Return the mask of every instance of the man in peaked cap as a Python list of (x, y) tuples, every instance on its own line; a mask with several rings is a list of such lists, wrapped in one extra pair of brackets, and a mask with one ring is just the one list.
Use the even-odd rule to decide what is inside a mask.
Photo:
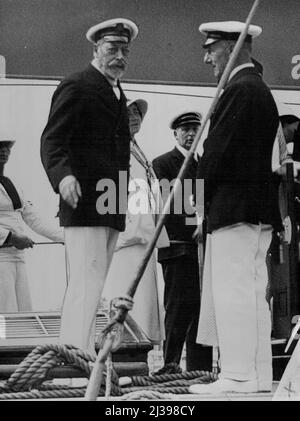
[[(191, 215), (187, 214), (184, 203), (188, 200), (191, 193), (186, 187), (185, 183), (188, 179), (194, 185), (196, 175), (198, 155), (190, 161), (182, 185), (182, 196), (174, 199), (175, 206), (170, 212), (165, 224), (170, 241), (170, 246), (158, 249), (158, 261), (161, 263), (165, 285), (164, 294), (165, 320), (165, 339), (163, 349), (165, 366), (155, 374), (175, 373), (181, 370), (179, 366), (184, 342), (186, 342), (186, 362), (188, 371), (199, 370), (212, 370), (212, 352), (211, 347), (206, 347), (196, 344), (196, 336), (200, 305), (199, 268), (197, 244), (193, 238), (195, 226), (186, 224), (187, 220)], [(170, 129), (174, 131), (174, 135), (177, 143), (174, 149), (160, 156), (153, 160), (153, 167), (156, 174), (161, 183), (163, 202), (167, 198), (163, 188), (163, 181), (171, 182), (176, 179), (187, 153), (191, 146), (201, 122), (202, 115), (193, 110), (176, 115), (170, 122)], [(181, 206), (177, 208), (182, 209), (181, 213), (176, 212), (176, 205), (181, 201)]]
[[(203, 287), (197, 342), (212, 345), (219, 346), (221, 372), (217, 381), (207, 385), (191, 385), (190, 393), (215, 394), (230, 392), (244, 393), (272, 390), (271, 320), (269, 308), (265, 298), (267, 280), (266, 254), (269, 247), (273, 228), (282, 228), (278, 204), (278, 189), (271, 168), (272, 149), (279, 121), (276, 105), (269, 89), (251, 60), (252, 39), (261, 33), (261, 28), (251, 24), (248, 32), (223, 92), (219, 99), (210, 123), (208, 136), (203, 145), (203, 153), (199, 165), (197, 177), (204, 180), (205, 201), (208, 235), (204, 268)], [(220, 80), (238, 38), (245, 26), (243, 22), (213, 22), (200, 25), (199, 30), (207, 37), (203, 46), (205, 50), (204, 62), (212, 66), (216, 79)]]
[(135, 23), (130, 20), (121, 18), (117, 18), (115, 19), (107, 20), (91, 27), (87, 32), (86, 37), (90, 42), (95, 43), (102, 38), (109, 37), (109, 40), (112, 41), (114, 37), (118, 37), (118, 41), (120, 41), (119, 37), (124, 38), (123, 42), (129, 42), (133, 40), (137, 37), (138, 33), (138, 28)]
[[(120, 193), (121, 198), (119, 203), (119, 178), (128, 178), (130, 149), (130, 136), (125, 95), (120, 84), (120, 79), (126, 71), (131, 42), (137, 37), (138, 29), (135, 23), (127, 19), (118, 18), (105, 21), (93, 26), (87, 32), (86, 37), (94, 46), (94, 58), (86, 69), (70, 76), (63, 80), (53, 95), (49, 118), (41, 138), (41, 158), (46, 172), (55, 192), (60, 194), (60, 224), (65, 227), (65, 238), (68, 275), (68, 284), (64, 300), (61, 323), (60, 342), (66, 344), (72, 344), (95, 356), (95, 318), (101, 295), (119, 232), (124, 231), (125, 223), (127, 191)], [(99, 182), (104, 179), (112, 182), (116, 192), (113, 209), (101, 209), (101, 198), (102, 190), (98, 191)]]
[[(199, 28), (200, 32), (206, 35), (206, 39), (202, 47), (208, 52), (213, 51), (213, 57), (217, 56), (217, 60), (213, 60), (212, 64), (215, 77), (220, 80), (228, 60), (229, 56), (233, 49), (234, 45), (245, 25), (244, 23), (236, 21), (230, 21), (226, 22), (214, 22), (201, 24)], [(241, 53), (246, 49), (250, 51), (251, 49), (252, 39), (260, 35), (263, 30), (258, 26), (254, 25), (250, 25), (246, 37)], [(244, 61), (241, 54), (236, 63), (237, 65), (239, 61)], [(220, 49), (221, 44), (224, 48)], [(250, 57), (249, 63), (252, 61)]]

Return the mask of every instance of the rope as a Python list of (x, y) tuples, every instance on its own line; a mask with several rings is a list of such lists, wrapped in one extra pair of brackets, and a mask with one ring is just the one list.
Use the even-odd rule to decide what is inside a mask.
[[(96, 360), (94, 357), (73, 346), (69, 345), (46, 344), (36, 347), (22, 362), (6, 382), (0, 383), (0, 399), (24, 399), (49, 398), (84, 396), (85, 388), (71, 388), (61, 385), (55, 385), (47, 383), (42, 385), (47, 376), (49, 369), (67, 364), (71, 364), (82, 371), (84, 377), (89, 378), (92, 369), (90, 363)], [(109, 392), (116, 396), (121, 395), (120, 388), (118, 384), (118, 377), (112, 367), (109, 374)], [(105, 373), (99, 392), (99, 396), (104, 396), (104, 391), (107, 374)]]
[(132, 138), (131, 141), (131, 152), (132, 154), (149, 175), (149, 177), (154, 179), (156, 178), (151, 162), (149, 161), (144, 153), (134, 138)]
[(126, 394), (121, 397), (121, 400), (172, 400), (176, 400), (177, 398), (175, 394), (171, 394), (171, 393), (168, 394), (155, 391), (141, 390), (139, 391)]
[[(150, 386), (143, 388), (148, 391), (153, 391), (161, 393), (165, 393), (182, 394), (189, 394), (189, 388), (188, 386), (168, 387), (164, 387), (164, 385), (159, 385), (161, 386), (157, 387)], [(125, 394), (135, 392), (140, 390), (140, 388), (126, 388), (123, 390), (122, 388), (122, 392)]]
[(8, 386), (14, 391), (18, 391), (22, 389), (28, 390), (41, 384), (43, 380), (46, 376), (47, 371), (52, 368), (58, 365), (60, 361), (55, 355), (54, 351), (50, 351), (43, 355), (40, 359), (38, 355), (37, 358), (40, 360), (34, 359), (35, 355), (31, 356), (22, 363), (7, 381)]
[(113, 367), (112, 360), (112, 356), (110, 352), (109, 354), (106, 362), (107, 370), (106, 383), (105, 394), (105, 398), (109, 399), (111, 392), (111, 387), (112, 373)]
[(205, 371), (194, 371), (190, 372), (184, 372), (176, 374), (166, 374), (158, 376), (136, 376), (132, 377), (132, 387), (126, 387), (122, 388), (122, 394), (130, 394), (140, 392), (142, 386), (143, 391), (147, 391), (147, 393), (151, 391), (161, 393), (184, 394), (188, 394), (190, 385), (198, 383), (208, 383), (217, 380), (218, 375), (214, 373)]
[(125, 387), (121, 389), (123, 394), (121, 400), (140, 400), (144, 399), (151, 400), (177, 400), (177, 394), (189, 394), (189, 386), (198, 383), (208, 383), (217, 380), (218, 376), (216, 373), (205, 371), (192, 371), (190, 372), (185, 372), (174, 374), (170, 374), (143, 376), (135, 376), (131, 377), (133, 387)]
[[(27, 399), (44, 399), (69, 398), (73, 398), (84, 397), (85, 392), (85, 388), (72, 388), (68, 389), (60, 390), (62, 389), (54, 390), (48, 390), (44, 391), (36, 390), (32, 390), (29, 392), (24, 392), (8, 393), (0, 394), (0, 400), (9, 400), (16, 399), (20, 400)], [(104, 390), (100, 388), (98, 396), (104, 396)]]
[(100, 348), (104, 348), (103, 347), (105, 340), (105, 338), (109, 336), (113, 341), (112, 345), (111, 352), (115, 352), (121, 345), (123, 336), (124, 328), (123, 321), (118, 321), (115, 316), (118, 310), (125, 310), (127, 315), (128, 311), (132, 310), (134, 302), (132, 297), (126, 295), (122, 295), (124, 296), (117, 297), (111, 300), (110, 305), (110, 319), (109, 321), (99, 335), (97, 342)]
[(132, 155), (143, 168), (144, 168), (148, 186), (148, 197), (149, 207), (152, 211), (153, 204), (152, 203), (152, 196), (153, 198), (155, 203), (155, 198), (153, 194), (153, 184), (157, 178), (152, 166), (151, 162), (149, 161), (143, 151), (138, 144), (134, 138), (132, 136), (131, 143), (131, 153)]
[(203, 383), (210, 383), (210, 382), (207, 378), (203, 378), (199, 377), (201, 378), (197, 378), (190, 380), (178, 379), (176, 380), (157, 383), (146, 382), (137, 386), (132, 386), (125, 389), (131, 389), (132, 391), (136, 390), (140, 390), (141, 387), (155, 389), (164, 387), (165, 388), (187, 387), (192, 384)]
[(161, 383), (175, 380), (180, 379), (191, 380), (197, 378), (207, 379), (207, 381), (214, 381), (218, 378), (217, 374), (211, 372), (205, 371), (201, 371), (197, 370), (195, 371), (186, 371), (181, 373), (173, 374), (152, 375), (148, 376), (135, 376), (131, 377), (133, 386), (142, 386), (146, 384), (146, 382), (153, 384), (157, 383)]
[(10, 391), (10, 387), (8, 386), (6, 382), (1, 382), (0, 385), (0, 394), (3, 393), (8, 392)]
[(132, 310), (133, 306), (134, 303), (133, 298), (128, 295), (122, 295), (124, 296), (117, 297), (113, 299), (111, 303), (111, 307), (114, 309), (125, 309), (128, 311)]
[(85, 377), (89, 377), (91, 369), (88, 363), (90, 361), (94, 361), (95, 358), (75, 347), (68, 345), (46, 344), (37, 347), (27, 356), (8, 380), (7, 383), (11, 390), (17, 391), (21, 389), (25, 389), (27, 390), (37, 386), (42, 383), (46, 376), (49, 369), (53, 368), (66, 362), (69, 364), (73, 364), (82, 370)]
[[(36, 347), (22, 362), (6, 382), (0, 382), (0, 400), (37, 399), (78, 398), (84, 397), (86, 392), (86, 387), (79, 387), (73, 388), (66, 385), (55, 385), (46, 380), (49, 369), (67, 364), (71, 364), (82, 371), (83, 375), (89, 378), (92, 369), (91, 363), (95, 361), (94, 357), (73, 346), (69, 345), (46, 344)], [(167, 400), (176, 399), (176, 394), (189, 394), (189, 385), (197, 383), (208, 383), (217, 379), (217, 374), (205, 371), (181, 372), (183, 373), (143, 376), (131, 376), (131, 387), (120, 387), (118, 377), (113, 367), (111, 353), (106, 361), (106, 368), (99, 391), (97, 396), (109, 399), (110, 396), (119, 396), (123, 400), (136, 399), (146, 399), (150, 400), (154, 399)]]
[[(198, 94), (193, 94), (174, 92), (160, 91), (156, 91), (141, 89), (133, 89), (125, 88), (124, 91), (129, 92), (141, 93), (152, 94), (160, 95), (175, 96), (191, 97), (196, 98), (202, 98), (211, 99), (214, 97), (211, 95), (205, 95), (200, 93)], [(206, 86), (209, 87), (216, 88), (216, 84), (214, 84), (210, 86)], [(204, 86), (202, 85), (197, 85), (196, 87), (202, 88)], [(186, 83), (184, 83), (184, 86), (190, 86)], [(170, 85), (174, 85), (171, 82)]]

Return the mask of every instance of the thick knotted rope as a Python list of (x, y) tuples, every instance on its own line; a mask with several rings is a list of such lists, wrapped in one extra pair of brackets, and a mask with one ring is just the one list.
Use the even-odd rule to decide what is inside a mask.
[(133, 376), (131, 379), (133, 387), (122, 388), (123, 397), (120, 399), (125, 400), (178, 400), (177, 394), (189, 394), (189, 386), (193, 384), (202, 383), (208, 383), (217, 380), (218, 374), (205, 371), (193, 371), (191, 372), (184, 372), (176, 374), (166, 374), (158, 376)]
[[(106, 378), (106, 388), (105, 397), (108, 399), (111, 394), (111, 378), (113, 369), (112, 358), (112, 352), (114, 352), (121, 346), (123, 338), (124, 330), (124, 323), (114, 320), (114, 324), (110, 324), (110, 331), (102, 331), (98, 339), (98, 343), (102, 349), (105, 339), (109, 336), (113, 340), (110, 352), (108, 354), (106, 362), (107, 375)], [(132, 297), (125, 295), (112, 299), (110, 305), (110, 323), (113, 318), (118, 310), (121, 309), (125, 310), (127, 315), (128, 311), (132, 310), (134, 302)]]
[[(41, 345), (35, 348), (23, 361), (11, 376), (5, 383), (0, 384), (0, 399), (6, 399), (6, 394), (10, 392), (18, 392), (22, 390), (22, 393), (39, 388), (39, 391), (34, 390), (33, 395), (34, 399), (39, 393), (42, 398), (45, 394), (49, 393), (49, 397), (57, 397), (58, 393), (61, 397), (62, 390), (65, 397), (66, 388), (65, 386), (62, 387), (54, 385), (41, 385), (46, 380), (48, 371), (56, 366), (72, 365), (82, 371), (82, 377), (89, 378), (91, 371), (91, 364), (96, 358), (71, 345), (66, 345), (51, 344), (47, 345)], [(121, 394), (118, 384), (118, 376), (112, 369), (110, 374), (111, 392), (115, 395)], [(105, 373), (102, 385), (103, 390), (98, 393), (104, 395), (106, 373)], [(71, 392), (68, 391), (68, 396), (74, 396), (74, 389), (71, 389)], [(16, 400), (18, 396), (14, 393)], [(82, 396), (85, 395), (83, 390)]]
[(83, 374), (83, 377), (89, 377), (91, 369), (88, 363), (94, 361), (95, 358), (75, 347), (70, 345), (62, 345), (52, 344), (50, 345), (41, 345), (35, 348), (23, 361), (7, 381), (7, 383), (11, 390), (17, 391), (21, 389), (28, 390), (39, 386), (45, 379), (49, 370), (55, 367), (66, 363), (71, 364), (82, 370)]
[(118, 310), (124, 310), (126, 316), (128, 311), (132, 310), (134, 302), (132, 297), (125, 295), (113, 299), (110, 304), (110, 319), (109, 321), (99, 335), (97, 342), (100, 348), (102, 348), (105, 340), (106, 336), (111, 335), (111, 338), (113, 338), (113, 342), (111, 352), (115, 352), (121, 345), (124, 331), (124, 327), (123, 320), (119, 321), (117, 317)]
[[(89, 378), (95, 357), (71, 345), (46, 344), (38, 346), (26, 357), (7, 381), (0, 383), (0, 400), (15, 399), (49, 399), (83, 397), (85, 396), (85, 387), (78, 388), (74, 388), (64, 385), (56, 385), (52, 384), (47, 381), (48, 371), (58, 366), (71, 365), (82, 371), (82, 377)], [(120, 387), (118, 377), (113, 368), (110, 357), (107, 362), (107, 369), (104, 374), (98, 396), (122, 396), (122, 399), (167, 399), (168, 395), (184, 394), (189, 393), (188, 388), (191, 384), (211, 382), (217, 380), (217, 374), (204, 371), (185, 372), (176, 374), (170, 374), (143, 376), (134, 376), (130, 378), (130, 382), (131, 387)], [(128, 306), (128, 300), (118, 300), (117, 305)]]
[[(67, 345), (43, 345), (36, 348), (30, 353), (6, 382), (0, 383), (0, 400), (17, 399), (47, 399), (70, 398), (84, 398), (86, 387), (74, 388), (63, 385), (55, 385), (48, 382), (42, 383), (46, 378), (48, 370), (56, 365), (72, 364), (83, 371), (83, 376), (89, 377), (91, 369), (91, 362), (95, 358), (77, 348)], [(158, 376), (134, 376), (130, 378), (132, 387), (120, 387), (118, 377), (112, 367), (109, 374), (104, 373), (104, 377), (98, 395), (107, 399), (110, 395), (115, 396), (122, 396), (122, 400), (155, 399), (176, 399), (176, 394), (188, 394), (190, 384), (211, 382), (217, 379), (217, 374), (206, 371), (194, 371), (175, 374), (165, 374)], [(106, 392), (104, 391), (105, 387), (105, 379), (106, 381)], [(108, 365), (113, 365), (110, 361)]]
[[(46, 380), (47, 376), (48, 370), (57, 366), (62, 366), (67, 364), (71, 364), (82, 371), (84, 377), (89, 377), (91, 370), (91, 364), (96, 358), (71, 345), (42, 345), (35, 348), (24, 360), (6, 382), (0, 383), (0, 400), (17, 399), (37, 399), (80, 398), (84, 398), (86, 387), (74, 388), (64, 385), (55, 385)], [(170, 374), (143, 376), (134, 376), (130, 378), (131, 383), (131, 387), (120, 387), (118, 377), (112, 366), (112, 362), (108, 361), (109, 370), (104, 373), (104, 377), (98, 395), (102, 397), (117, 396), (122, 396), (122, 399), (176, 399), (176, 394), (188, 394), (188, 388), (191, 384), (211, 382), (217, 380), (217, 374), (204, 371), (185, 372), (176, 374)]]
[(151, 376), (132, 376), (131, 378), (133, 386), (143, 386), (162, 383), (170, 382), (175, 381), (178, 379), (184, 380), (188, 380), (201, 379), (201, 382), (211, 382), (217, 380), (218, 375), (208, 371), (197, 370), (193, 371), (186, 371), (181, 373), (175, 374), (149, 375)]

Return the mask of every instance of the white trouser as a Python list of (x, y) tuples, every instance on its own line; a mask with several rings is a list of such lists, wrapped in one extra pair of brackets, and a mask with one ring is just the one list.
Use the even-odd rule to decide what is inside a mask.
[(26, 270), (25, 262), (21, 261), (0, 261), (0, 313), (24, 311), (32, 311), (32, 306)]
[(266, 255), (271, 241), (272, 229), (270, 225), (255, 225), (242, 223), (231, 226), (214, 231), (211, 236), (212, 287), (216, 318), (217, 332), (219, 341), (221, 368), (220, 377), (241, 380), (248, 380), (257, 379), (259, 389), (270, 388), (272, 384), (271, 322), (269, 307), (265, 298), (268, 277), (266, 263)]
[(60, 338), (60, 343), (67, 344), (71, 344), (95, 356), (95, 319), (108, 270), (112, 259), (119, 232), (117, 230), (107, 227), (65, 227), (65, 234), (66, 262), (67, 263), (68, 283), (64, 299), (61, 321)]

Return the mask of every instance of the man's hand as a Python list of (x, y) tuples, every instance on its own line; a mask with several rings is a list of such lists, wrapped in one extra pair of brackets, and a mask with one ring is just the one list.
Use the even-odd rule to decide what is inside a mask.
[(34, 244), (33, 240), (25, 235), (13, 233), (12, 232), (8, 243), (20, 250), (22, 250), (26, 248), (32, 248)]
[(68, 175), (60, 182), (59, 187), (59, 191), (62, 198), (74, 209), (77, 207), (79, 199), (82, 197), (81, 188), (79, 183), (76, 178), (72, 175)]

